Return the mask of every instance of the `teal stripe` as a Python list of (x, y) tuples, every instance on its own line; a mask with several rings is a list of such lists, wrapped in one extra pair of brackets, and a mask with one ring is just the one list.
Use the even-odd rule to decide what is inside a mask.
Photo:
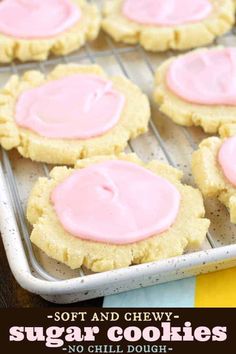
[(119, 294), (105, 297), (104, 300), (103, 307), (117, 307), (119, 308), (126, 307), (130, 308), (135, 307), (155, 307), (159, 308), (168, 307), (176, 307), (180, 308), (185, 307), (194, 307), (196, 277), (175, 281), (146, 288), (142, 288)]

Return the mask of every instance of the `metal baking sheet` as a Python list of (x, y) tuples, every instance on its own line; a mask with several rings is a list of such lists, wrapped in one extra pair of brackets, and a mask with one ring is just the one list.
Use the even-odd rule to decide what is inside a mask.
[[(7, 153), (2, 150), (0, 170), (0, 226), (4, 243), (10, 266), (17, 280), (22, 286), (30, 291), (38, 294), (50, 301), (60, 303), (69, 303), (155, 284), (229, 267), (236, 266), (236, 225), (230, 224), (227, 209), (214, 199), (206, 201), (206, 213), (211, 222), (211, 226), (205, 242), (200, 250), (190, 250), (182, 256), (165, 260), (97, 274), (89, 272), (85, 269), (71, 270), (66, 266), (47, 257), (43, 252), (31, 245), (29, 238), (30, 228), (25, 218), (25, 209), (30, 190), (39, 176), (47, 175), (52, 166), (34, 162), (23, 158), (15, 151)], [(47, 72), (60, 63), (96, 63), (102, 66), (108, 74), (119, 74), (124, 75), (131, 79), (147, 93), (150, 98), (152, 109), (152, 119), (149, 126), (149, 132), (130, 142), (127, 151), (133, 151), (144, 160), (158, 159), (167, 162), (184, 171), (184, 182), (194, 186), (190, 165), (192, 152), (201, 140), (207, 136), (200, 128), (186, 128), (175, 125), (172, 121), (158, 111), (158, 107), (152, 100), (154, 71), (163, 61), (176, 53), (171, 51), (159, 54), (152, 54), (145, 52), (139, 45), (128, 47), (121, 44), (116, 44), (102, 32), (96, 41), (77, 52), (61, 58), (53, 58), (41, 63), (15, 63), (10, 66), (0, 66), (0, 85), (4, 84), (12, 73), (20, 74), (27, 70), (35, 69)], [(232, 32), (218, 39), (216, 44), (235, 45), (236, 34)]]

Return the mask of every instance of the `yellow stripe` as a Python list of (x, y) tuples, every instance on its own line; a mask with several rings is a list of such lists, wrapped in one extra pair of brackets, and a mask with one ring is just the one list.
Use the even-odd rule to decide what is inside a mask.
[(195, 307), (236, 307), (236, 268), (229, 269), (205, 275), (201, 275), (197, 277), (196, 282), (195, 303)]

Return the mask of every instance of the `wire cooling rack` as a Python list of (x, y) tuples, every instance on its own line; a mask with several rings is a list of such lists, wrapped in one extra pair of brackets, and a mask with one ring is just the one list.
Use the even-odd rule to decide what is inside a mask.
[[(54, 57), (44, 62), (38, 63), (14, 63), (10, 66), (0, 66), (0, 74), (2, 85), (12, 73), (20, 75), (27, 70), (39, 70), (46, 73), (58, 64), (65, 63), (95, 63), (103, 66), (107, 74), (122, 74), (140, 86), (150, 97), (152, 109), (152, 118), (149, 124), (149, 132), (130, 142), (127, 150), (137, 153), (143, 160), (158, 159), (165, 161), (175, 167), (182, 169), (185, 174), (184, 182), (194, 185), (190, 165), (192, 152), (201, 140), (207, 136), (198, 128), (185, 128), (176, 125), (158, 111), (158, 107), (152, 102), (153, 80), (154, 72), (161, 62), (174, 54), (170, 51), (162, 54), (151, 54), (144, 51), (139, 45), (131, 46), (124, 46), (113, 42), (106, 34), (102, 33), (94, 43), (88, 44), (81, 50), (76, 53), (59, 58)], [(21, 158), (15, 151), (8, 153), (2, 150), (2, 166), (11, 199), (15, 219), (22, 238), (27, 259), (32, 276), (50, 282), (62, 282), (69, 279), (86, 278), (92, 274), (85, 269), (73, 271), (55, 261), (50, 259), (42, 252), (32, 246), (29, 236), (30, 228), (25, 217), (25, 207), (29, 192), (33, 184), (38, 177), (44, 175), (48, 176), (51, 166), (44, 164), (34, 163), (26, 159)], [(220, 267), (231, 266), (233, 262), (217, 262), (236, 255), (235, 241), (236, 227), (229, 223), (229, 216), (227, 211), (217, 200), (207, 200), (206, 205), (207, 215), (212, 223), (205, 242), (200, 253), (201, 267), (191, 273), (191, 255), (196, 255), (196, 250), (191, 250), (187, 256), (185, 266), (181, 267), (181, 272), (176, 272), (175, 278), (185, 277), (194, 273), (206, 272)], [(217, 40), (218, 44), (233, 45), (236, 37), (233, 32)], [(84, 293), (82, 298), (89, 298), (97, 296), (95, 291)], [(100, 294), (122, 291), (123, 287), (118, 287), (111, 290), (104, 290)], [(173, 268), (178, 269), (177, 263), (185, 260), (183, 256), (172, 262)], [(144, 286), (144, 282), (140, 281), (129, 287)], [(212, 258), (206, 255), (211, 255), (211, 250), (217, 250), (214, 254), (219, 255)], [(162, 280), (156, 279), (155, 283), (170, 280), (168, 276)], [(206, 267), (214, 261), (214, 267)], [(39, 288), (35, 292), (40, 293)], [(143, 265), (130, 268), (142, 267)]]

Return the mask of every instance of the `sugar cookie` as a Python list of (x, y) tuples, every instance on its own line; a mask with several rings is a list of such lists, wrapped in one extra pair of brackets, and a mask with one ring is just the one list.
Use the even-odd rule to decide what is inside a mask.
[(115, 41), (131, 44), (140, 43), (146, 50), (155, 51), (165, 51), (169, 49), (185, 50), (206, 45), (212, 43), (216, 37), (230, 30), (234, 23), (235, 17), (235, 3), (231, 0), (146, 0), (107, 0), (104, 5), (102, 27)]
[(236, 48), (232, 48), (216, 47), (216, 48), (196, 50), (180, 56), (167, 60), (157, 69), (156, 76), (156, 84), (154, 94), (154, 99), (160, 105), (160, 110), (178, 124), (186, 126), (200, 126), (208, 133), (217, 133), (222, 124), (236, 122), (236, 54)]
[(0, 2), (0, 63), (10, 63), (16, 58), (23, 62), (33, 60), (38, 61), (45, 60), (50, 53), (57, 55), (64, 55), (72, 52), (78, 49), (85, 44), (85, 42), (96, 38), (99, 32), (101, 20), (99, 12), (96, 6), (88, 3), (84, 0), (53, 0), (49, 1), (33, 0), (5, 0)]
[(15, 147), (22, 156), (38, 161), (55, 164), (74, 164), (77, 159), (104, 154), (115, 154), (124, 150), (129, 139), (147, 131), (150, 114), (150, 108), (148, 98), (142, 93), (140, 89), (123, 76), (116, 76), (108, 79), (102, 68), (96, 65), (83, 66), (85, 65), (68, 64), (58, 66), (49, 74), (45, 75), (38, 71), (28, 71), (21, 77), (13, 75), (4, 88), (0, 90), (0, 143), (7, 151)]
[(217, 197), (229, 210), (231, 222), (236, 224), (236, 181), (235, 177), (236, 175), (235, 170), (236, 162), (235, 164), (236, 148), (236, 135), (229, 138), (210, 137), (202, 141), (198, 150), (194, 152), (192, 159), (192, 165), (193, 175), (199, 188), (205, 197)]
[[(134, 154), (127, 155), (123, 154), (116, 156), (102, 156), (78, 161), (74, 170), (63, 167), (55, 167), (50, 174), (50, 178), (40, 178), (34, 187), (30, 196), (27, 209), (27, 218), (33, 226), (31, 241), (49, 256), (74, 268), (78, 268), (83, 265), (92, 271), (99, 272), (125, 267), (134, 264), (139, 264), (180, 255), (189, 247), (198, 247), (205, 238), (209, 225), (209, 220), (204, 219), (204, 209), (202, 197), (198, 190), (181, 183), (182, 173), (166, 164), (156, 161), (145, 164)], [(66, 204), (69, 208), (64, 208), (62, 204)]]

